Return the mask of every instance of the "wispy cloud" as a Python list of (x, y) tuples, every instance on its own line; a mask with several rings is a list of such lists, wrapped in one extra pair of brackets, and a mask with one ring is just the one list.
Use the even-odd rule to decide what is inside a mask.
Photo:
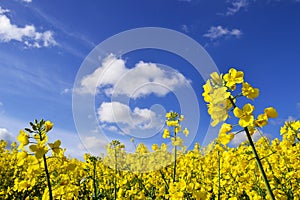
[(188, 25), (184, 24), (182, 25), (181, 26), (181, 30), (182, 30), (187, 33), (190, 32), (190, 27)]
[(30, 3), (33, 1), (31, 0), (22, 0), (23, 2)]
[(28, 47), (32, 47), (36, 48), (47, 47), (57, 45), (57, 43), (54, 38), (53, 36), (53, 32), (52, 31), (38, 32), (35, 27), (34, 25), (25, 25), (24, 27), (20, 27), (16, 25), (11, 23), (11, 21), (6, 14), (7, 13), (11, 11), (4, 9), (0, 7), (0, 42), (9, 42), (13, 40), (21, 42), (27, 46)]
[[(69, 37), (75, 38), (75, 39), (88, 46), (89, 47), (95, 47), (96, 44), (88, 39), (86, 36), (86, 35), (69, 30), (68, 29), (68, 28), (57, 19), (54, 17), (47, 14), (41, 10), (35, 7), (30, 7), (30, 9), (37, 14), (46, 22), (50, 24), (61, 32)], [(65, 43), (64, 45), (61, 45), (61, 47), (64, 47)]]
[(230, 0), (226, 1), (231, 5), (227, 8), (227, 12), (224, 14), (228, 16), (230, 15), (233, 15), (243, 9), (246, 9), (247, 8), (249, 4), (249, 0)]
[(223, 38), (228, 38), (230, 37), (239, 38), (242, 34), (241, 30), (237, 29), (231, 29), (225, 28), (219, 25), (220, 26), (214, 26), (210, 27), (210, 28), (203, 36), (210, 39), (211, 40), (215, 40)]

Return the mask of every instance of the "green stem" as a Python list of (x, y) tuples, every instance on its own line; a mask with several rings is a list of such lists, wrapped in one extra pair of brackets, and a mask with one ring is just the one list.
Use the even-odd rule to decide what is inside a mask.
[(220, 189), (221, 185), (220, 182), (221, 176), (220, 169), (221, 168), (220, 164), (221, 166), (220, 161), (220, 153), (218, 150), (218, 200), (222, 199), (221, 198)]
[(117, 198), (117, 188), (116, 183), (117, 185), (116, 181), (117, 177), (116, 178), (117, 174), (117, 159), (116, 146), (114, 150), (115, 156), (114, 154), (115, 158), (115, 169), (114, 184), (114, 199), (116, 200)]
[(166, 188), (167, 188), (167, 192), (169, 190), (169, 186), (162, 171), (160, 170), (159, 170), (163, 180), (164, 180)]
[(96, 160), (93, 160), (93, 181), (94, 193), (94, 197), (96, 200), (98, 196), (97, 191), (96, 176)]
[[(252, 151), (255, 157), (258, 167), (260, 171), (266, 187), (270, 197), (273, 200), (275, 200), (275, 198), (271, 188), (268, 180), (264, 170), (260, 159), (257, 152), (253, 141), (250, 133), (248, 127), (244, 127), (244, 131), (246, 132), (246, 135), (252, 149)], [(234, 108), (236, 108), (237, 107), (232, 98), (229, 97), (229, 99), (231, 102)]]
[(176, 132), (175, 134), (174, 139), (175, 143), (174, 141), (175, 144), (174, 149), (174, 161), (173, 176), (173, 182), (177, 181), (176, 180), (176, 168), (177, 162), (176, 164), (177, 154), (176, 137)]
[[(49, 199), (52, 200), (53, 200), (52, 190), (51, 186), (50, 177), (47, 165), (46, 156), (44, 153), (43, 158), (44, 165), (46, 176), (47, 182), (49, 193)], [(42, 135), (40, 130), (39, 132), (40, 139), (41, 141), (43, 140)]]
[(50, 180), (50, 177), (49, 172), (47, 166), (46, 157), (47, 156), (43, 155), (43, 159), (45, 170), (47, 182), (49, 193), (49, 199), (52, 200), (53, 200), (52, 191)]

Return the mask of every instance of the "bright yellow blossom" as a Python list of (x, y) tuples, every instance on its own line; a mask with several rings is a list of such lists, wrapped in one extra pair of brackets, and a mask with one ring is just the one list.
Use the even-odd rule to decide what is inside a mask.
[(274, 118), (278, 117), (278, 113), (277, 113), (276, 109), (275, 109), (272, 107), (267, 107), (269, 108), (265, 108), (264, 111), (268, 118)]
[(47, 146), (46, 146), (41, 143), (37, 143), (39, 144), (34, 144), (29, 146), (29, 149), (33, 152), (34, 152), (37, 159), (39, 159), (43, 157), (48, 151), (48, 150)]
[(242, 84), (242, 95), (252, 100), (255, 98), (257, 98), (259, 95), (259, 90), (258, 88), (254, 88), (248, 83), (246, 82)]
[(168, 129), (164, 129), (163, 138), (170, 138), (170, 133)]
[(255, 125), (259, 127), (262, 127), (268, 124), (268, 118), (266, 114), (265, 113), (263, 114), (258, 115), (257, 120), (255, 120)]
[(46, 121), (44, 125), (45, 125), (45, 131), (47, 132), (51, 130), (53, 126), (53, 123), (52, 122), (48, 120), (49, 121)]
[(237, 71), (236, 69), (232, 68), (231, 68), (228, 73), (223, 76), (223, 78), (226, 82), (226, 86), (232, 89), (234, 89), (236, 84), (241, 83), (244, 81), (243, 76), (244, 78), (244, 73), (241, 71)]
[(19, 145), (18, 149), (21, 149), (25, 146), (29, 144), (29, 135), (22, 130), (20, 130), (20, 132), (17, 138), (17, 139), (20, 143), (20, 147)]
[(243, 109), (241, 109), (237, 107), (233, 110), (235, 116), (240, 119), (239, 121), (239, 125), (242, 127), (246, 127), (253, 124), (254, 120), (254, 115), (253, 117), (252, 113), (254, 109), (254, 105), (253, 107), (250, 103), (244, 105)]
[(57, 140), (53, 143), (48, 143), (48, 144), (54, 153), (58, 154), (61, 150), (60, 145), (61, 145), (61, 141), (59, 140)]

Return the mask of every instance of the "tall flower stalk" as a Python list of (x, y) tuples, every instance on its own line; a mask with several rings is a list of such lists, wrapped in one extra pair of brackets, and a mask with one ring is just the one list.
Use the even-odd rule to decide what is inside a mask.
[[(19, 135), (17, 139), (20, 143), (19, 149), (23, 149), (21, 150), (24, 151), (24, 147), (28, 145), (29, 143), (34, 143), (30, 145), (29, 145), (29, 149), (35, 156), (37, 160), (42, 160), (46, 177), (47, 184), (49, 196), (49, 200), (53, 200), (52, 190), (50, 178), (50, 174), (48, 168), (46, 154), (50, 149), (52, 150), (55, 155), (61, 151), (60, 145), (62, 143), (58, 140), (53, 143), (46, 143), (48, 142), (48, 138), (47, 133), (51, 130), (53, 126), (52, 122), (41, 119), (40, 121), (34, 120), (34, 122), (30, 122), (30, 124), (31, 128), (25, 128), (25, 131), (21, 130)], [(30, 140), (32, 137), (34, 141), (30, 142)]]
[[(189, 132), (187, 128), (186, 128), (182, 130), (182, 128), (180, 124), (184, 119), (184, 115), (180, 115), (176, 112), (170, 112), (166, 114), (166, 123), (167, 127), (168, 128), (164, 129), (163, 138), (171, 138), (172, 144), (173, 147), (174, 145), (174, 160), (173, 173), (173, 177), (172, 175), (173, 182), (176, 182), (176, 177), (177, 159), (177, 155), (178, 147), (183, 147), (183, 140), (177, 135), (181, 132), (186, 136), (188, 136)], [(169, 128), (172, 127), (173, 131), (173, 132), (171, 135)]]
[[(210, 78), (203, 87), (204, 89), (203, 95), (204, 99), (208, 104), (208, 112), (213, 120), (211, 124), (213, 126), (217, 125), (218, 123), (226, 121), (229, 116), (229, 111), (233, 111), (234, 116), (238, 119), (238, 124), (246, 134), (248, 140), (265, 184), (266, 188), (271, 199), (275, 199), (267, 177), (256, 149), (251, 136), (255, 133), (256, 128), (260, 128), (268, 124), (268, 119), (277, 117), (277, 111), (272, 107), (266, 108), (262, 114), (258, 115), (256, 119), (253, 114), (254, 106), (249, 103), (245, 104), (241, 110), (236, 104), (237, 98), (241, 97), (245, 97), (251, 100), (259, 96), (259, 89), (253, 87), (248, 83), (244, 81), (244, 72), (231, 68), (228, 73), (219, 75), (217, 72), (212, 73)], [(227, 145), (234, 137), (237, 133), (241, 132), (240, 130), (236, 133), (232, 133), (232, 125), (224, 123), (220, 130), (218, 139), (223, 145)], [(242, 84), (240, 93), (235, 92), (239, 84)]]

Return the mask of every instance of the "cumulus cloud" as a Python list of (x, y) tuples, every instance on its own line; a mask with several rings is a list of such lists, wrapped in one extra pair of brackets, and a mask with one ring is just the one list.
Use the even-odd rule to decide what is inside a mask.
[(229, 0), (227, 1), (230, 5), (227, 9), (226, 15), (233, 15), (238, 12), (242, 9), (246, 9), (247, 8), (249, 4), (249, 0)]
[(38, 32), (35, 27), (34, 25), (25, 25), (24, 27), (20, 27), (16, 25), (11, 23), (11, 21), (6, 14), (10, 11), (0, 7), (0, 42), (9, 42), (13, 40), (21, 42), (24, 44), (28, 47), (32, 47), (37, 48), (53, 46), (57, 44), (53, 36), (53, 32), (52, 31)]
[(111, 54), (103, 61), (101, 66), (96, 69), (93, 73), (86, 76), (81, 80), (81, 87), (75, 90), (80, 93), (95, 94), (100, 92), (105, 94), (107, 96), (112, 96), (125, 95), (135, 99), (141, 97), (143, 97), (150, 94), (154, 94), (158, 96), (164, 96), (168, 93), (185, 84), (189, 82), (182, 74), (177, 71), (173, 70), (166, 70), (159, 67), (153, 63), (146, 63), (141, 61), (132, 68), (126, 67), (126, 63), (123, 59), (117, 58)]
[(157, 130), (161, 128), (163, 124), (163, 118), (153, 111), (149, 109), (136, 107), (133, 110), (128, 106), (119, 102), (103, 102), (98, 109), (98, 117), (100, 122), (105, 124), (103, 128), (109, 129), (112, 131), (116, 131), (118, 128), (115, 126), (109, 126), (105, 123), (111, 124), (112, 123), (118, 124), (121, 131), (127, 134), (134, 131), (138, 131), (153, 130), (153, 129)]
[(22, 0), (23, 2), (30, 3), (33, 1), (31, 0)]
[(242, 34), (242, 33), (239, 29), (235, 29), (229, 30), (228, 28), (224, 28), (221, 26), (213, 26), (208, 30), (209, 31), (202, 36), (209, 38), (211, 40), (216, 40), (222, 38), (232, 37), (239, 38)]
[(4, 140), (8, 143), (8, 147), (12, 142), (16, 141), (14, 139), (14, 137), (8, 130), (4, 128), (0, 128), (0, 140)]

